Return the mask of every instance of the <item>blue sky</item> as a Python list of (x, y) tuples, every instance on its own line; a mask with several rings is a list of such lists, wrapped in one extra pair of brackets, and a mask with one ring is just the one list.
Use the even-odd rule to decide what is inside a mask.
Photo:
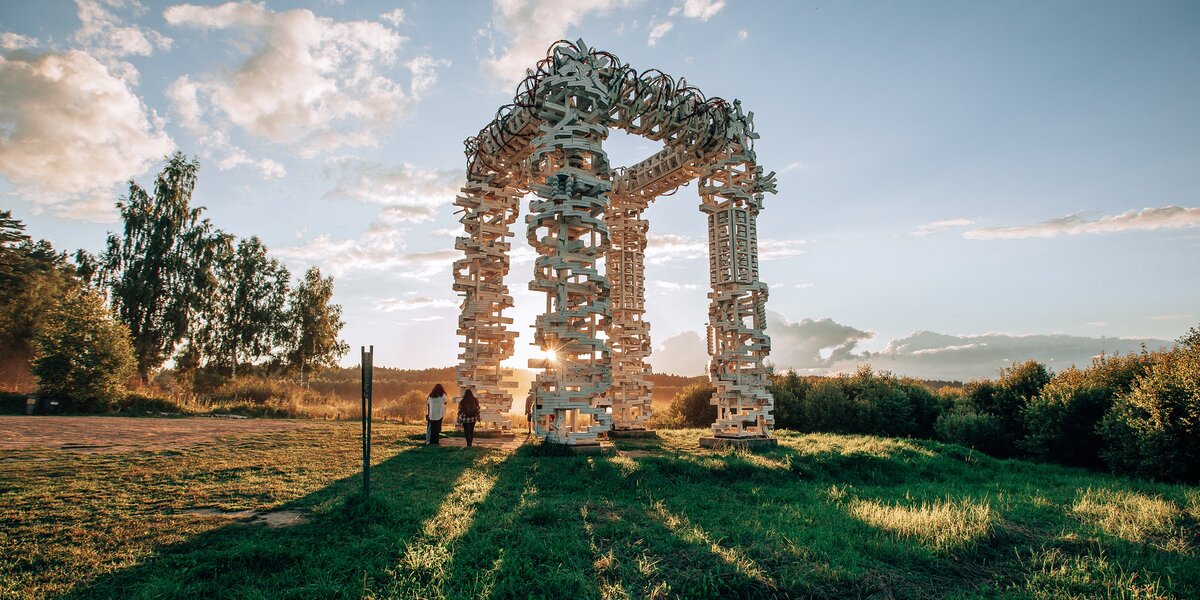
[[(0, 4), (0, 204), (62, 249), (100, 249), (126, 178), (149, 182), (163, 155), (177, 148), (203, 161), (195, 200), (218, 226), (239, 236), (257, 235), (297, 273), (313, 263), (334, 276), (351, 346), (375, 344), (381, 365), (415, 368), (455, 364), (457, 300), (449, 286), (456, 222), (450, 203), (464, 171), (463, 143), (511, 99), (513, 84), (556, 38), (581, 38), (640, 69), (655, 67), (755, 112), (760, 163), (779, 174), (779, 194), (769, 198), (759, 225), (776, 366), (814, 372), (844, 371), (864, 362), (902, 373), (962, 379), (992, 375), (1008, 362), (1033, 356), (1059, 369), (1098, 354), (1161, 345), (1200, 321), (1200, 9), (1197, 3), (1007, 2), (889, 2), (867, 3), (691, 1), (302, 2), (208, 5), (83, 0)], [(692, 185), (652, 206), (647, 305), (659, 371), (701, 373), (707, 299), (704, 223)], [(542, 300), (525, 289), (533, 264), (521, 230), (509, 282), (518, 302), (519, 366), (529, 355), (529, 326)], [(633, 163), (657, 149), (652, 143), (614, 130), (607, 145), (613, 164)]]

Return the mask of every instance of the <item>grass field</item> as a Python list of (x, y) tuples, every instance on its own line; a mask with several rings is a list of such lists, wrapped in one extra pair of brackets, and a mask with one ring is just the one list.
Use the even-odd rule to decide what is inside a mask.
[[(550, 598), (701, 597), (1200, 597), (1200, 488), (1144, 482), (1019, 461), (1002, 461), (934, 442), (780, 432), (781, 447), (758, 455), (697, 450), (698, 431), (664, 431), (658, 439), (618, 440), (619, 456), (563, 457), (537, 445), (474, 449), (422, 446), (416, 427), (377, 425), (372, 500), (359, 499), (357, 425), (316, 422), (309, 428), (240, 436), (174, 450), (87, 454), (50, 450), (0, 450), (0, 597), (135, 598), (493, 597)], [(299, 517), (298, 524), (276, 528), (263, 523), (261, 510)]]

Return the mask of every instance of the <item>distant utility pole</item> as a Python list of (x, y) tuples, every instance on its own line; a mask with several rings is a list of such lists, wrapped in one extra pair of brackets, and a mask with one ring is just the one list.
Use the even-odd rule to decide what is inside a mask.
[(364, 498), (369, 497), (370, 477), (371, 429), (372, 421), (371, 417), (372, 403), (373, 359), (373, 345), (368, 348), (362, 346), (361, 353), (362, 408), (362, 439), (363, 461), (363, 492)]

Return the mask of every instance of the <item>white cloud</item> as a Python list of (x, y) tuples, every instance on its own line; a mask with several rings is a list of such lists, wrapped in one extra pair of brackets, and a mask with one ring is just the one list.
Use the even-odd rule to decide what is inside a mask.
[(956, 218), (931, 222), (917, 227), (910, 235), (917, 237), (923, 237), (932, 234), (941, 233), (951, 229), (966, 227), (975, 224), (975, 221), (962, 218)]
[(17, 50), (21, 49), (34, 48), (40, 45), (38, 39), (12, 32), (4, 32), (0, 34), (0, 48), (7, 50)]
[(1098, 234), (1131, 231), (1150, 231), (1164, 229), (1176, 229), (1200, 226), (1200, 208), (1187, 208), (1173, 205), (1159, 208), (1145, 208), (1139, 211), (1131, 210), (1121, 214), (1090, 218), (1081, 213), (1072, 214), (1033, 225), (981, 228), (963, 233), (963, 238), (985, 240), (1040, 238), (1053, 238), (1061, 235)]
[(790, 163), (781, 169), (781, 172), (785, 173), (801, 171), (808, 171), (811, 167), (809, 164), (802, 161), (795, 161)]
[(706, 367), (709, 358), (706, 343), (699, 333), (692, 331), (687, 331), (662, 341), (661, 345), (653, 351), (648, 360), (652, 366), (654, 372), (688, 376), (700, 375), (706, 372)]
[(816, 320), (806, 319), (793, 323), (777, 312), (767, 311), (767, 333), (772, 341), (771, 362), (783, 369), (807, 370), (828, 368), (838, 361), (852, 357), (858, 342), (874, 338), (874, 333), (838, 323), (829, 318)]
[(393, 10), (380, 15), (380, 19), (389, 23), (393, 26), (396, 27), (400, 26), (405, 20), (405, 11), (401, 8), (397, 8)]
[(327, 234), (319, 235), (302, 245), (275, 249), (276, 255), (306, 265), (315, 265), (335, 276), (368, 272), (386, 272), (398, 277), (426, 281), (439, 274), (449, 275), (453, 261), (462, 257), (462, 252), (455, 250), (444, 250), (429, 252), (406, 253), (405, 232), (387, 223), (374, 223), (355, 238), (342, 239), (338, 240)]
[(231, 124), (254, 136), (295, 149), (304, 156), (344, 146), (357, 147), (375, 145), (377, 136), (389, 130), (396, 120), (412, 112), (424, 91), (437, 79), (433, 68), (445, 64), (428, 57), (417, 57), (402, 63), (412, 76), (408, 88), (383, 73), (396, 62), (404, 38), (381, 23), (368, 21), (339, 21), (315, 15), (305, 8), (276, 13), (259, 4), (228, 3), (217, 6), (175, 5), (164, 10), (164, 19), (172, 25), (230, 32), (236, 47), (245, 47), (246, 58), (233, 69), (224, 69), (196, 79), (184, 75), (172, 85), (172, 97), (184, 123), (198, 124), (202, 113), (211, 122), (199, 127), (224, 130)]
[(677, 234), (661, 234), (649, 233), (647, 237), (646, 262), (650, 264), (660, 264), (680, 260), (687, 260), (706, 257), (708, 252), (707, 242), (699, 239)]
[(660, 289), (668, 291), (695, 290), (700, 287), (696, 284), (682, 284), (674, 282), (661, 280), (655, 280), (650, 282), (651, 286)]
[(118, 0), (76, 0), (80, 28), (72, 34), (71, 40), (108, 67), (111, 72), (132, 85), (136, 85), (139, 73), (131, 64), (120, 59), (127, 56), (151, 56), (156, 49), (165, 50), (172, 46), (171, 39), (152, 29), (127, 24), (109, 8), (127, 8), (136, 13), (144, 12), (145, 8), (136, 0), (125, 2)]
[(586, 18), (590, 18), (616, 8), (631, 6), (637, 0), (574, 0), (568, 3), (557, 0), (494, 0), (493, 29), (509, 37), (509, 43), (498, 55), (493, 48), (490, 58), (483, 60), (481, 66), (484, 73), (507, 92), (523, 77), (527, 68), (533, 68), (537, 61), (544, 58), (550, 44), (565, 37), (569, 29), (577, 26)]
[(669, 16), (675, 16), (680, 14), (684, 17), (698, 19), (705, 22), (725, 8), (726, 0), (680, 0), (669, 12)]
[(772, 351), (769, 360), (780, 368), (815, 374), (850, 372), (862, 364), (869, 364), (876, 369), (921, 378), (965, 381), (985, 377), (995, 377), (1001, 368), (1030, 359), (1036, 360), (1056, 370), (1090, 364), (1092, 357), (1102, 354), (1140, 352), (1143, 346), (1152, 349), (1169, 346), (1171, 341), (1149, 338), (1122, 338), (1075, 336), (1059, 334), (1035, 335), (1016, 335), (1000, 333), (977, 335), (951, 335), (922, 331), (892, 341), (880, 352), (856, 351), (857, 344), (874, 336), (871, 332), (838, 323), (828, 318), (816, 320), (806, 318), (794, 324), (778, 313), (768, 311), (768, 333), (772, 340)]
[[(96, 194), (113, 193), (115, 185), (142, 173), (175, 146), (156, 117), (131, 90), (127, 81), (113, 75), (105, 65), (84, 51), (73, 50), (36, 56), (0, 57), (0, 174), (15, 185), (21, 195), (42, 206), (74, 201), (74, 208), (61, 209), (62, 216), (94, 220), (102, 218), (97, 210)], [(116, 217), (110, 206), (108, 219)], [(110, 205), (117, 196), (110, 195)]]
[(834, 366), (836, 370), (850, 370), (858, 363), (871, 363), (875, 368), (913, 376), (935, 379), (966, 380), (985, 377), (995, 377), (1000, 368), (1029, 359), (1037, 360), (1057, 371), (1073, 366), (1087, 366), (1095, 355), (1140, 352), (1143, 346), (1152, 349), (1169, 346), (1169, 341), (1150, 338), (1089, 337), (1058, 334), (1032, 335), (1016, 335), (997, 333), (978, 335), (948, 335), (922, 331), (890, 342), (884, 350), (876, 353), (867, 352)]
[(760, 260), (771, 260), (792, 257), (800, 255), (806, 251), (800, 247), (807, 244), (808, 240), (788, 240), (760, 239), (758, 244)]
[(387, 206), (382, 217), (389, 222), (409, 221), (416, 222), (427, 221), (436, 217), (439, 208), (451, 205), (464, 179), (462, 171), (457, 169), (438, 170), (426, 169), (407, 163), (387, 165), (343, 157), (327, 161), (327, 170), (336, 175), (335, 187), (324, 194), (325, 199), (348, 199)]
[(662, 21), (664, 22), (653, 23), (649, 31), (647, 41), (647, 45), (652, 47), (657, 45), (658, 41), (669, 32), (673, 29), (674, 25), (672, 21)]
[(1162, 315), (1157, 315), (1149, 317), (1152, 320), (1189, 320), (1193, 318), (1193, 314), (1164, 314)]
[(744, 29), (740, 29), (737, 33), (738, 39), (743, 41), (747, 39), (749, 35), (748, 30)]
[[(647, 239), (646, 260), (648, 264), (660, 264), (677, 261), (706, 258), (708, 254), (708, 245), (707, 240), (679, 234), (661, 234), (649, 233)], [(790, 240), (760, 239), (758, 244), (760, 260), (770, 260), (798, 256), (806, 251), (801, 247), (807, 244), (807, 240)]]
[(433, 298), (413, 292), (409, 292), (402, 296), (381, 299), (375, 303), (375, 309), (380, 311), (393, 312), (436, 309), (439, 308), (458, 308), (460, 305), (459, 301), (443, 298)]

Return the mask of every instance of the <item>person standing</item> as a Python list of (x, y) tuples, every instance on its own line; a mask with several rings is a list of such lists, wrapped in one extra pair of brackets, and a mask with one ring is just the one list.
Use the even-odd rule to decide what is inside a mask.
[(447, 400), (445, 390), (441, 384), (436, 384), (427, 399), (427, 443), (431, 445), (439, 445), (441, 432), (442, 420), (444, 416)]
[(457, 423), (462, 427), (467, 447), (473, 446), (474, 428), (480, 416), (480, 404), (470, 389), (464, 391), (463, 398), (459, 401)]
[(531, 389), (526, 399), (525, 406), (525, 414), (527, 418), (527, 436), (531, 436), (533, 432), (532, 426), (535, 406), (535, 400), (534, 393)]

